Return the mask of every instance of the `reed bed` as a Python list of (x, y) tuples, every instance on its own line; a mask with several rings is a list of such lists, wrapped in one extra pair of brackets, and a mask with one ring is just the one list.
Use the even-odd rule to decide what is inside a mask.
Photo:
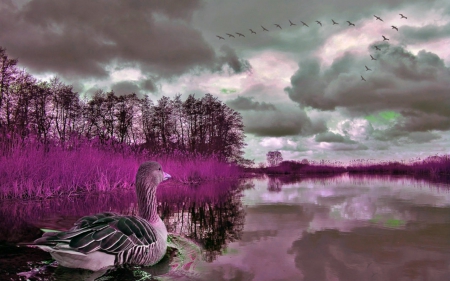
[(118, 190), (126, 190), (134, 188), (135, 176), (140, 163), (151, 160), (160, 162), (165, 170), (177, 181), (183, 184), (197, 184), (204, 181), (212, 180), (216, 181), (228, 178), (236, 178), (240, 175), (237, 166), (233, 164), (225, 163), (214, 157), (206, 157), (198, 155), (178, 155), (166, 156), (150, 155), (146, 153), (123, 153), (97, 147), (88, 144), (78, 145), (76, 149), (68, 150), (55, 146), (48, 149), (31, 145), (13, 148), (6, 154), (0, 156), (0, 199), (11, 199), (16, 198), (25, 199), (46, 198), (58, 196), (70, 196), (90, 192), (108, 192)]

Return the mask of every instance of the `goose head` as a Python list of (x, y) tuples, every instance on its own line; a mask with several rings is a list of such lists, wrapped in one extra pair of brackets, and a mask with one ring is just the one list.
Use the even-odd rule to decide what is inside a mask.
[(155, 189), (162, 182), (172, 177), (163, 171), (161, 165), (157, 162), (152, 161), (148, 161), (141, 164), (137, 172), (136, 177), (136, 188), (138, 192), (142, 189)]
[(141, 164), (137, 172), (136, 177), (135, 185), (139, 211), (139, 215), (147, 220), (152, 223), (161, 220), (157, 214), (156, 190), (159, 184), (164, 181), (170, 178), (171, 176), (163, 171), (161, 166), (158, 162), (149, 161)]

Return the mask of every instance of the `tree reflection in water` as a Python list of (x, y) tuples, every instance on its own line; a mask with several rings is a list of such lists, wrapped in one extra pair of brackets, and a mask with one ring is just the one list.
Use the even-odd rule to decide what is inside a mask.
[(230, 242), (240, 239), (244, 225), (245, 213), (241, 202), (242, 190), (249, 187), (245, 182), (235, 182), (224, 181), (207, 183), (197, 186), (175, 186), (157, 190), (160, 201), (160, 213), (167, 226), (169, 232), (186, 236), (198, 243), (203, 247), (204, 252), (203, 256), (206, 261), (211, 262), (221, 253), (226, 249), (226, 245)]
[[(164, 184), (157, 192), (159, 206), (158, 211), (166, 224), (169, 232), (186, 236), (201, 245), (204, 250), (204, 259), (210, 262), (214, 260), (216, 256), (226, 249), (226, 244), (240, 238), (243, 228), (245, 215), (241, 200), (243, 189), (251, 187), (251, 181), (246, 182), (242, 181), (233, 181), (211, 182), (196, 186), (188, 186), (172, 184)], [(119, 193), (83, 196), (68, 198), (54, 198), (45, 200), (4, 202), (0, 208), (0, 243), (11, 243), (30, 242), (43, 235), (39, 228), (62, 230), (68, 230), (79, 217), (90, 214), (107, 211), (130, 215), (137, 215), (136, 197), (134, 191)]]

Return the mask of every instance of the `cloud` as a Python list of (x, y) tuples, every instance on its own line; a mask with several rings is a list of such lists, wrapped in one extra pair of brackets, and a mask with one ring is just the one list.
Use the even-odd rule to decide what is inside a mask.
[(168, 78), (186, 73), (194, 69), (215, 69), (218, 63), (227, 63), (236, 72), (246, 70), (245, 61), (241, 62), (230, 49), (225, 49), (225, 56), (217, 57), (214, 50), (205, 39), (199, 30), (192, 26), (192, 17), (194, 12), (202, 8), (202, 2), (198, 0), (176, 1), (127, 1), (115, 0), (105, 1), (71, 0), (63, 1), (53, 0), (29, 1), (21, 6), (15, 6), (11, 0), (7, 0), (0, 7), (0, 25), (2, 29), (0, 41), (12, 57), (18, 57), (21, 63), (34, 72), (51, 72), (63, 77), (72, 79), (89, 77), (104, 78), (110, 74), (106, 68), (110, 64), (120, 65), (125, 64), (140, 68), (144, 74), (152, 73), (161, 78)]
[[(368, 63), (366, 58), (362, 58), (351, 53), (347, 53), (335, 60), (329, 68), (321, 69), (319, 62), (313, 58), (302, 61), (299, 65), (299, 70), (291, 77), (291, 86), (284, 89), (290, 98), (302, 107), (310, 107), (324, 111), (333, 111), (338, 110), (352, 117), (364, 116), (389, 111), (399, 115), (389, 130), (383, 133), (378, 139), (404, 136), (411, 132), (423, 132), (431, 130), (439, 130), (444, 131), (450, 129), (450, 99), (448, 95), (450, 70), (436, 54), (422, 50), (416, 56), (400, 46), (395, 46), (384, 43), (378, 45), (382, 49), (376, 53), (377, 61), (371, 63), (369, 67), (374, 70), (366, 75), (365, 67)], [(360, 76), (363, 72), (366, 77), (367, 82), (361, 81)], [(368, 47), (372, 50), (375, 43)]]
[(111, 86), (111, 90), (113, 90), (116, 94), (120, 96), (121, 95), (134, 93), (139, 94), (141, 90), (139, 86), (135, 83), (130, 81), (123, 81), (116, 83)]
[(337, 134), (328, 131), (328, 132), (321, 133), (316, 135), (315, 137), (315, 141), (318, 142), (338, 143), (355, 144), (356, 142), (345, 136), (339, 135), (341, 134)]
[(239, 59), (234, 49), (227, 45), (223, 45), (220, 49), (221, 51), (224, 55), (220, 56), (218, 60), (218, 62), (217, 69), (221, 69), (222, 65), (228, 65), (234, 72), (235, 73), (240, 73), (251, 70), (251, 66), (249, 62), (246, 60)]
[(403, 26), (398, 36), (402, 42), (407, 44), (428, 43), (432, 41), (436, 41), (441, 39), (450, 37), (450, 23), (440, 26), (428, 24), (424, 26), (417, 27), (413, 26)]
[(276, 110), (275, 106), (269, 103), (263, 102), (253, 101), (253, 97), (248, 97), (250, 98), (239, 96), (236, 99), (228, 101), (227, 105), (236, 110), (245, 110), (266, 111), (272, 111)]
[[(310, 136), (319, 133), (324, 132), (328, 130), (325, 120), (320, 118), (310, 119), (303, 109), (291, 105), (281, 104), (275, 106), (263, 102), (258, 106), (260, 107), (264, 105), (275, 108), (275, 110), (242, 110), (241, 114), (243, 118), (244, 128), (246, 133), (254, 134), (255, 136), (266, 137), (297, 136)], [(257, 103), (251, 101), (251, 98), (242, 98), (244, 99), (248, 99), (251, 103), (246, 102), (248, 107), (254, 107)], [(239, 101), (239, 97), (232, 102)]]

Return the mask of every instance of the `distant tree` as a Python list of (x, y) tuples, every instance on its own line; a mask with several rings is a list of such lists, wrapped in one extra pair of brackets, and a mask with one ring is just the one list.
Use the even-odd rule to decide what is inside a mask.
[(271, 166), (275, 166), (282, 162), (283, 160), (282, 155), (280, 151), (270, 151), (266, 154), (267, 158), (267, 161), (270, 167)]
[(302, 159), (301, 164), (308, 165), (310, 164), (308, 160), (305, 158), (306, 159)]

